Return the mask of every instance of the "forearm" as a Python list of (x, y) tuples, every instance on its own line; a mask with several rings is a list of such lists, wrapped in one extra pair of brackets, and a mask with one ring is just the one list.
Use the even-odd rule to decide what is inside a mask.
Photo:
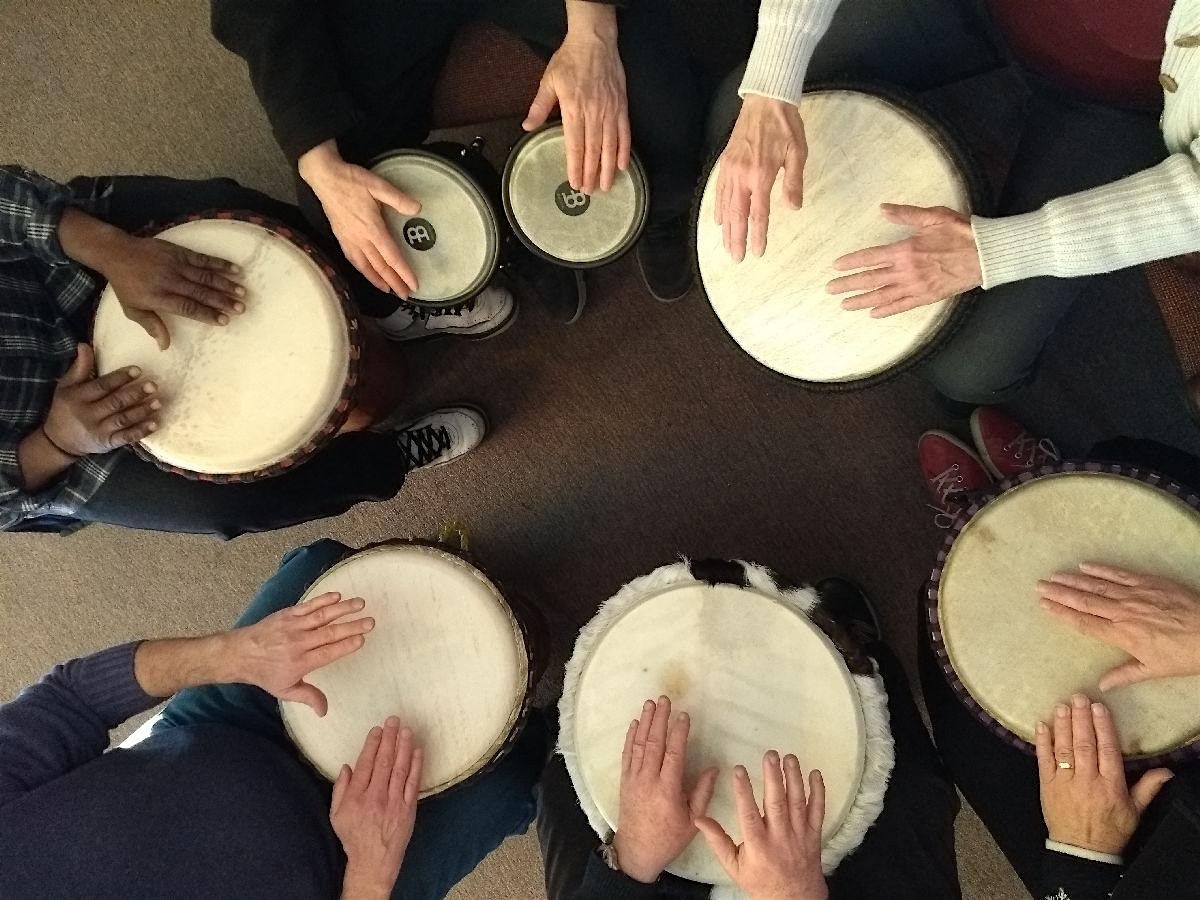
[(59, 225), (59, 240), (67, 256), (84, 266), (102, 274), (106, 273), (113, 260), (126, 253), (133, 238), (129, 234), (78, 209), (68, 208), (63, 212)]
[(22, 488), (28, 493), (37, 492), (58, 478), (76, 462), (76, 457), (61, 450), (49, 439), (43, 428), (39, 427), (24, 438), (18, 446), (18, 458), (22, 479)]
[(754, 94), (799, 105), (809, 64), (817, 46), (827, 30), (841, 0), (764, 0), (760, 6), (757, 33), (739, 92), (742, 97)]
[(599, 38), (606, 41), (615, 41), (618, 27), (615, 7), (609, 4), (587, 0), (566, 0), (567, 37), (582, 37)]
[(157, 697), (168, 697), (186, 688), (209, 684), (236, 682), (238, 678), (229, 649), (229, 634), (223, 633), (197, 638), (165, 639), (146, 641), (139, 645), (134, 662), (134, 671), (137, 682), (147, 694)]
[(342, 887), (341, 900), (389, 900), (395, 883), (385, 885), (379, 880), (371, 877), (357, 868), (353, 860), (348, 860)]

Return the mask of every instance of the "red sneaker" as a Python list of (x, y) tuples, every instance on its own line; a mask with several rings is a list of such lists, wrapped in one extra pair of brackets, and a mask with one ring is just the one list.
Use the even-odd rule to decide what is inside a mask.
[(984, 464), (994, 477), (1003, 480), (1013, 478), (1036, 467), (1059, 462), (1062, 456), (1050, 440), (1033, 435), (1020, 423), (997, 407), (984, 406), (975, 409), (970, 418), (972, 436)]
[(928, 507), (935, 511), (935, 524), (940, 528), (950, 528), (961, 512), (968, 504), (966, 495), (991, 488), (993, 481), (976, 453), (963, 442), (943, 431), (928, 431), (921, 436), (918, 443), (918, 457), (924, 480), (935, 502)]

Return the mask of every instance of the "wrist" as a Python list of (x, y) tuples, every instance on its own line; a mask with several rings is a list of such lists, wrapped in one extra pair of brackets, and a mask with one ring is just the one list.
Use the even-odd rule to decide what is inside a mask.
[(635, 847), (625, 843), (619, 832), (614, 835), (611, 846), (617, 869), (628, 877), (636, 881), (647, 884), (653, 884), (661, 875), (664, 867), (640, 859)]
[(65, 209), (59, 224), (59, 239), (65, 253), (73, 260), (99, 273), (111, 282), (113, 270), (118, 269), (123, 259), (127, 257), (138, 239), (119, 228), (104, 222), (75, 208)]
[(614, 7), (606, 3), (589, 0), (567, 0), (566, 5), (567, 29), (566, 38), (578, 40), (600, 40), (606, 43), (614, 43), (618, 33), (617, 15)]
[(395, 875), (390, 878), (373, 873), (369, 867), (359, 865), (348, 858), (342, 885), (342, 900), (389, 900), (395, 884)]
[(45, 422), (37, 430), (30, 435), (30, 439), (51, 459), (70, 465), (86, 454), (77, 453), (65, 445), (63, 441), (52, 436)]
[(334, 139), (330, 139), (310, 149), (300, 156), (297, 164), (299, 174), (302, 180), (315, 190), (320, 183), (336, 168), (344, 163)]
[(153, 640), (140, 644), (135, 655), (135, 678), (146, 694), (155, 697), (168, 697), (183, 689), (209, 684), (228, 683), (233, 680), (227, 670), (222, 639), (224, 635), (211, 635), (207, 637)]
[(1120, 857), (1129, 841), (1128, 837), (1123, 838), (1116, 835), (1094, 835), (1086, 833), (1074, 833), (1058, 830), (1048, 832), (1047, 842), (1071, 847), (1083, 851)]

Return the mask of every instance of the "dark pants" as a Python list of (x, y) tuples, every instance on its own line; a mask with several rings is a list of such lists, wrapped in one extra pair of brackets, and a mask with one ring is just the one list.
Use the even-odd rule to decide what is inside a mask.
[[(534, 712), (512, 751), (492, 771), (448, 792), (420, 801), (415, 829), (392, 897), (413, 900), (440, 899), (508, 836), (523, 833), (534, 819), (536, 782), (552, 741), (544, 716)], [(277, 701), (259, 688), (238, 684), (208, 686), (181, 691), (168, 705), (153, 731), (198, 724), (222, 724), (244, 729), (294, 751), (282, 724)], [(352, 550), (341, 543), (326, 539), (292, 551), (284, 557), (279, 571), (260, 589), (236, 625), (250, 625), (277, 611), (294, 605), (323, 572)]]
[[(361, 432), (338, 437), (312, 459), (284, 475), (251, 483), (222, 485), (188, 480), (162, 471), (128, 451), (98, 492), (76, 514), (77, 520), (172, 532), (209, 533), (231, 538), (244, 533), (280, 528), (343, 512), (360, 501), (390, 499), (401, 489), (407, 469), (406, 457), (388, 435)], [(244, 209), (268, 215), (302, 231), (308, 230), (297, 208), (223, 178), (196, 182), (154, 177), (119, 177), (107, 179), (80, 179), (71, 186), (89, 195), (98, 188), (103, 198), (96, 211), (97, 216), (132, 233), (163, 225), (190, 214), (216, 209)]]
[[(953, 822), (960, 804), (921, 720), (901, 666), (885, 645), (870, 648), (887, 686), (891, 726), (896, 745), (896, 763), (888, 787), (883, 810), (860, 847), (842, 861), (829, 880), (830, 895), (837, 900), (937, 900), (960, 897), (954, 846)], [(567, 900), (581, 883), (589, 855), (599, 842), (580, 808), (561, 757), (556, 755), (544, 774), (538, 817), (538, 828), (549, 900)], [(709, 887), (664, 875), (662, 895), (706, 898)]]
[[(923, 693), (937, 747), (953, 779), (1031, 893), (1038, 895), (1040, 870), (1047, 833), (1041, 811), (1036, 760), (1032, 753), (1024, 753), (999, 739), (980, 723), (957, 697), (935, 661), (924, 621), (924, 598), (922, 594), (918, 630), (919, 667)], [(1200, 460), (1155, 442), (1120, 438), (1094, 446), (1090, 457), (1099, 460), (1130, 463), (1153, 468), (1187, 486), (1200, 485)], [(1152, 833), (1170, 801), (1174, 788), (1170, 782), (1147, 812), (1131, 847), (1136, 848)], [(1178, 774), (1189, 770), (1200, 777), (1200, 761), (1171, 767)], [(1132, 856), (1130, 876), (1136, 866), (1136, 856)]]
[[(472, 20), (487, 20), (527, 41), (538, 53), (548, 58), (560, 44), (567, 28), (563, 0), (441, 0), (437, 4), (396, 2), (380, 3), (372, 20), (361, 23), (362, 28), (387, 36), (388, 53), (378, 53), (378, 41), (339, 47), (344, 70), (351, 73), (356, 102), (364, 109), (364, 122), (337, 140), (344, 159), (362, 165), (388, 150), (421, 145), (430, 132), (433, 90), (456, 30)], [(640, 0), (619, 12), (619, 48), (626, 75), (633, 148), (647, 169), (651, 195), (649, 222), (655, 223), (688, 213), (696, 181), (702, 117), (700, 98), (684, 48), (674, 37), (677, 33), (665, 0)], [(385, 317), (399, 307), (398, 297), (380, 292), (360, 276), (354, 279), (356, 297), (366, 314)], [(318, 200), (302, 179), (296, 179), (300, 205), (311, 222), (330, 237), (332, 232)]]

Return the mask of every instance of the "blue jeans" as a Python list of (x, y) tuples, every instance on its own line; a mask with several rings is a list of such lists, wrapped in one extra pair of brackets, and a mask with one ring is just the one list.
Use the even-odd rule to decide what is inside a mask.
[[(534, 818), (537, 804), (536, 785), (552, 743), (545, 717), (534, 710), (513, 749), (494, 769), (458, 788), (421, 801), (413, 835), (392, 897), (410, 900), (440, 899), (508, 836), (525, 832)], [(261, 689), (240, 683), (184, 689), (169, 703), (154, 731), (205, 723), (218, 723), (245, 729), (295, 751), (281, 723), (277, 701)], [(323, 539), (285, 554), (278, 572), (262, 586), (236, 624), (247, 626), (296, 603), (321, 574), (353, 550), (339, 542)]]

